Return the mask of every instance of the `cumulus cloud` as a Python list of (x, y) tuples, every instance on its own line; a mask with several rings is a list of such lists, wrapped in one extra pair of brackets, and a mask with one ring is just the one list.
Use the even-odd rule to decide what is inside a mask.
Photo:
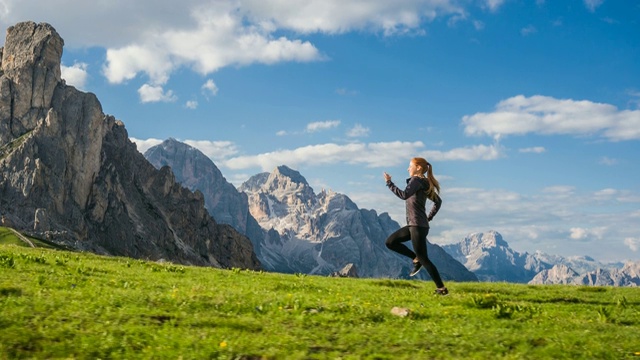
[(325, 130), (339, 126), (341, 122), (338, 120), (329, 120), (331, 121), (326, 121), (312, 122), (308, 124), (307, 123), (306, 129), (305, 131), (310, 133)]
[(608, 166), (612, 166), (618, 164), (618, 160), (617, 159), (604, 156), (599, 159), (598, 163), (604, 165)]
[(543, 153), (547, 150), (543, 147), (532, 147), (528, 148), (522, 148), (518, 150), (519, 152), (524, 153)]
[(61, 67), (61, 77), (65, 80), (68, 85), (72, 85), (81, 90), (84, 90), (88, 76), (87, 70), (88, 64), (80, 62), (82, 63), (76, 63), (69, 67), (62, 64)]
[(624, 243), (630, 250), (635, 252), (638, 251), (638, 250), (640, 246), (640, 238), (639, 238), (628, 237), (624, 239)]
[(339, 144), (331, 143), (305, 146), (294, 149), (286, 149), (254, 155), (245, 155), (231, 158), (225, 161), (221, 165), (233, 170), (259, 167), (264, 171), (268, 171), (279, 165), (284, 164), (295, 167), (301, 164), (312, 166), (341, 163), (346, 164), (358, 164), (368, 167), (384, 167), (402, 164), (408, 159), (416, 155), (421, 156), (437, 161), (450, 160), (454, 161), (493, 160), (501, 156), (500, 149), (492, 145), (488, 146), (480, 145), (443, 151), (434, 151), (424, 150), (424, 143), (419, 141), (411, 142), (394, 141), (390, 142), (366, 143), (358, 142), (346, 144)]
[(505, 0), (485, 0), (485, 5), (491, 12), (497, 11), (498, 8), (503, 4)]
[(199, 150), (215, 162), (222, 161), (238, 154), (238, 149), (236, 144), (230, 141), (219, 141), (197, 140), (184, 140), (183, 142)]
[(130, 140), (134, 143), (135, 143), (138, 151), (143, 154), (150, 148), (157, 145), (162, 144), (163, 140), (153, 138), (145, 139), (139, 139), (131, 137)]
[(208, 79), (202, 86), (201, 88), (203, 92), (207, 95), (209, 94), (215, 96), (216, 96), (218, 92), (218, 88), (214, 82), (210, 79)]
[(197, 108), (198, 106), (198, 102), (193, 100), (190, 100), (185, 103), (185, 107), (192, 110)]
[(269, 171), (278, 165), (285, 164), (294, 167), (304, 164), (313, 166), (339, 163), (358, 164), (371, 167), (382, 166), (387, 166), (391, 164), (398, 164), (400, 160), (404, 160), (424, 146), (421, 142), (402, 142), (398, 141), (386, 143), (354, 143), (342, 145), (332, 143), (306, 146), (290, 150), (280, 150), (261, 154), (235, 157), (225, 161), (223, 165), (231, 169), (242, 169), (258, 167), (265, 171)]
[(161, 86), (154, 86), (147, 84), (145, 84), (138, 89), (138, 93), (140, 97), (140, 101), (143, 103), (156, 102), (172, 102), (178, 100), (171, 90), (165, 92)]
[[(289, 29), (302, 33), (327, 33), (331, 34), (342, 33), (354, 30), (380, 31), (386, 35), (390, 35), (414, 31), (420, 33), (419, 28), (422, 22), (431, 21), (437, 17), (465, 13), (464, 9), (458, 6), (456, 1), (449, 1), (413, 0), (398, 2), (392, 2), (384, 0), (358, 0), (345, 2), (341, 0), (313, 0), (305, 1), (304, 5), (292, 6), (291, 2), (281, 1), (248, 0), (244, 2), (250, 18), (256, 23), (267, 22), (273, 27)], [(491, 6), (498, 4), (504, 0), (488, 0)]]
[[(327, 58), (310, 42), (295, 37), (314, 33), (335, 34), (357, 31), (368, 31), (389, 36), (408, 33), (421, 34), (423, 25), (437, 18), (466, 14), (466, 10), (454, 0), (412, 0), (397, 2), (382, 0), (312, 0), (301, 2), (274, 0), (222, 0), (218, 1), (200, 0), (185, 0), (178, 3), (170, 0), (143, 0), (131, 2), (114, 1), (94, 3), (81, 0), (67, 0), (64, 7), (55, 2), (43, 2), (39, 0), (4, 0), (0, 24), (6, 27), (24, 19), (47, 19), (63, 36), (67, 45), (73, 47), (93, 46), (107, 48), (107, 53), (103, 73), (111, 83), (118, 84), (132, 79), (144, 73), (152, 86), (164, 85), (176, 69), (186, 67), (205, 75), (227, 66), (319, 61)], [(503, 0), (487, 0), (487, 6), (491, 9), (497, 8)]]
[(335, 90), (335, 92), (336, 94), (344, 96), (354, 96), (358, 94), (358, 91), (354, 90), (350, 90), (346, 88), (339, 88)]
[(587, 8), (590, 12), (595, 12), (596, 9), (602, 4), (604, 0), (584, 0), (584, 3)]
[(487, 113), (480, 113), (464, 116), (462, 120), (465, 134), (470, 135), (488, 135), (498, 138), (505, 135), (524, 135), (530, 133), (549, 135), (599, 136), (611, 141), (634, 140), (640, 139), (640, 110), (620, 110), (610, 104), (595, 103), (590, 101), (562, 100), (544, 96), (537, 96), (527, 97), (519, 95), (497, 103), (495, 112)]
[(370, 131), (370, 129), (361, 125), (362, 124), (355, 124), (352, 128), (347, 131), (347, 136), (350, 137), (365, 137), (369, 135)]
[(532, 25), (530, 25), (526, 27), (521, 29), (521, 35), (526, 36), (533, 34), (537, 32), (537, 29)]

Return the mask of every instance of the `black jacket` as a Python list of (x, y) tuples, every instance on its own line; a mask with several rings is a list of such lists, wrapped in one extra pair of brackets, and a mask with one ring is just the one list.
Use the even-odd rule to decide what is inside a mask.
[(412, 176), (407, 180), (407, 187), (403, 190), (399, 189), (392, 181), (388, 181), (387, 185), (392, 192), (401, 199), (405, 200), (406, 206), (406, 220), (408, 226), (412, 226), (429, 227), (429, 222), (437, 213), (441, 207), (442, 201), (437, 193), (432, 208), (427, 216), (426, 211), (427, 191), (431, 185), (427, 179), (416, 176)]

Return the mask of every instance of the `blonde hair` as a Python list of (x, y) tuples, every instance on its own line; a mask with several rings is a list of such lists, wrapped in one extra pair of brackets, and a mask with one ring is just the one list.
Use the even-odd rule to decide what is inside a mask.
[(421, 168), (421, 177), (425, 178), (426, 177), (430, 185), (427, 191), (427, 197), (433, 201), (440, 192), (440, 185), (436, 178), (434, 177), (433, 173), (432, 166), (426, 159), (419, 157), (414, 157), (410, 161)]

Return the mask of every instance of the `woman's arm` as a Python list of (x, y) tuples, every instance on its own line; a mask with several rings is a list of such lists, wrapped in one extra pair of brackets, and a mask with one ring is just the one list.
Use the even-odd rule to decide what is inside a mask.
[(433, 201), (433, 205), (428, 215), (427, 216), (427, 220), (430, 221), (433, 219), (439, 210), (441, 206), (442, 202), (442, 200), (438, 194), (435, 194), (435, 198)]
[(392, 192), (401, 199), (405, 200), (415, 194), (419, 190), (423, 187), (421, 181), (416, 177), (411, 177), (408, 183), (406, 189), (402, 190), (395, 185), (390, 179), (387, 181), (387, 185)]

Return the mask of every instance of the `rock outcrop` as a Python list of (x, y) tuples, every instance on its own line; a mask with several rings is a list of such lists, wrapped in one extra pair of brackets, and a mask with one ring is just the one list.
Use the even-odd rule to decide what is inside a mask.
[(129, 139), (123, 123), (112, 116), (104, 114), (100, 103), (94, 94), (82, 92), (66, 84), (61, 78), (60, 63), (64, 42), (54, 28), (45, 23), (23, 22), (9, 28), (2, 54), (0, 77), (0, 214), (18, 229), (74, 248), (108, 254), (150, 259), (161, 259), (186, 264), (222, 267), (261, 268), (249, 239), (227, 225), (220, 225), (206, 212), (202, 193), (194, 193), (178, 184), (168, 166), (157, 171), (140, 153)]

